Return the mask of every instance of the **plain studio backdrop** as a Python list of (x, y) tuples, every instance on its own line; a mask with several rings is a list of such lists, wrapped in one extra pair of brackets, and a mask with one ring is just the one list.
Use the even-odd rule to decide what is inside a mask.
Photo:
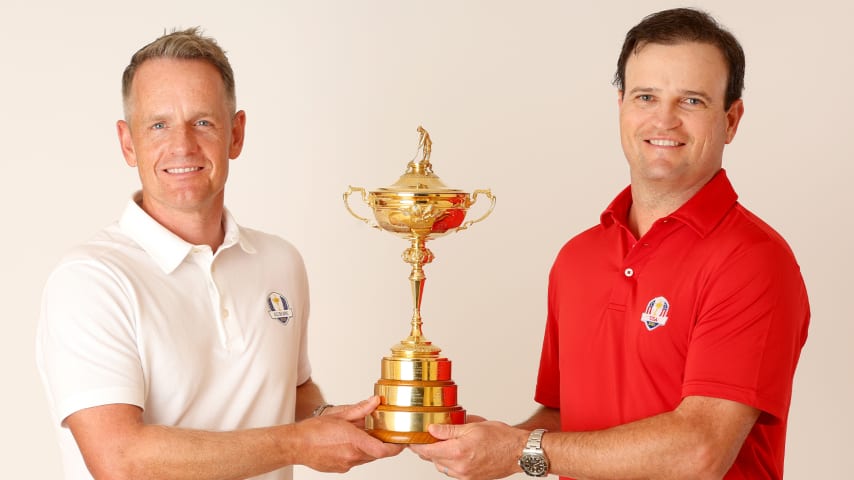
[[(610, 83), (624, 34), (647, 13), (681, 5), (670, 1), (337, 1), (151, 2), (5, 0), (0, 5), (2, 182), (0, 196), (4, 228), (0, 288), (5, 321), (0, 343), (0, 366), (5, 387), (0, 413), (3, 478), (58, 479), (60, 462), (44, 395), (34, 364), (34, 333), (43, 281), (63, 252), (117, 218), (139, 182), (136, 171), (124, 165), (114, 125), (121, 116), (120, 75), (134, 51), (172, 27), (200, 26), (227, 50), (236, 73), (238, 106), (248, 112), (247, 137), (243, 154), (233, 163), (225, 202), (242, 224), (282, 235), (302, 250), (309, 272), (313, 297), (310, 342), (315, 377), (332, 403), (350, 403), (369, 396), (390, 347), (407, 335), (411, 308), (407, 265), (400, 259), (407, 242), (355, 220), (346, 212), (341, 196), (349, 185), (377, 188), (393, 184), (415, 153), (420, 124), (433, 136), (433, 169), (448, 186), (468, 191), (490, 187), (498, 199), (494, 214), (472, 228), (429, 242), (437, 260), (428, 266), (423, 308), (425, 333), (453, 363), (460, 403), (472, 413), (512, 423), (525, 419), (535, 408), (532, 398), (546, 311), (547, 274), (557, 250), (571, 236), (596, 223), (600, 212), (629, 179), (619, 143), (617, 93)], [(686, 2), (709, 10), (740, 39), (747, 54), (745, 117), (723, 160), (742, 202), (783, 234), (798, 256), (811, 298), (814, 319), (796, 376), (789, 426), (786, 467), (789, 479), (842, 478), (853, 472), (854, 382), (851, 240), (854, 223), (846, 195), (854, 172), (851, 20), (854, 16), (849, 1), (759, 2), (724, 1)], [(405, 450), (400, 456), (353, 469), (346, 479), (440, 478), (434, 467)], [(336, 478), (297, 466), (297, 479)]]

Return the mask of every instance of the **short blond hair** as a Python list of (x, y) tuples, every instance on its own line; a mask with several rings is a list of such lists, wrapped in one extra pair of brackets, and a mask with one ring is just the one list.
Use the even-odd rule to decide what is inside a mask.
[(219, 71), (223, 81), (229, 106), (232, 112), (236, 111), (236, 96), (234, 74), (224, 50), (217, 44), (216, 40), (210, 37), (203, 36), (199, 27), (193, 27), (183, 30), (174, 30), (163, 35), (139, 50), (133, 55), (129, 64), (124, 70), (122, 78), (122, 90), (123, 104), (126, 120), (129, 113), (129, 101), (133, 82), (136, 71), (145, 61), (160, 58), (195, 60), (207, 61)]

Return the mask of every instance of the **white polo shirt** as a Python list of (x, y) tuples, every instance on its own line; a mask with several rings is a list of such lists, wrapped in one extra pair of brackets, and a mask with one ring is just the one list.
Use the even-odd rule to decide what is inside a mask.
[[(227, 210), (224, 216), (225, 240), (215, 254), (208, 247), (189, 244), (156, 222), (131, 199), (119, 221), (101, 231), (96, 237), (67, 254), (49, 277), (43, 295), (36, 347), (37, 363), (57, 427), (67, 479), (91, 479), (71, 433), (62, 423), (67, 416), (84, 408), (121, 402), (142, 407), (146, 423), (220, 431), (293, 423), (296, 388), (310, 377), (311, 370), (307, 352), (307, 327), (309, 304), (307, 277), (301, 256), (292, 244), (276, 236), (238, 226)], [(292, 479), (291, 466), (258, 478), (268, 480)]]

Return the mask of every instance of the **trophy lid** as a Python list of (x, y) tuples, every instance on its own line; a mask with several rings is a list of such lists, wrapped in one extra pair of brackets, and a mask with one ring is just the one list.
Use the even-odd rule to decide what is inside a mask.
[(394, 184), (387, 187), (379, 188), (373, 193), (381, 193), (386, 192), (398, 194), (404, 193), (421, 194), (439, 194), (443, 193), (456, 194), (464, 193), (460, 190), (448, 188), (433, 171), (430, 158), (432, 143), (429, 133), (420, 125), (416, 130), (420, 133), (418, 151), (423, 152), (420, 160), (413, 159), (407, 165), (407, 169)]

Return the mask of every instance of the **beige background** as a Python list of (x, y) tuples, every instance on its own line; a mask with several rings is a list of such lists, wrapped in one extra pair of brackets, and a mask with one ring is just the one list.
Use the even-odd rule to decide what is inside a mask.
[[(678, 4), (667, 1), (562, 2), (556, 1), (326, 1), (164, 2), (2, 0), (0, 11), (2, 173), (0, 188), (3, 227), (0, 290), (4, 314), (0, 353), (3, 384), (0, 447), (4, 478), (58, 478), (59, 459), (33, 359), (33, 337), (42, 282), (63, 251), (117, 217), (139, 180), (121, 158), (113, 126), (121, 111), (118, 79), (132, 52), (170, 27), (201, 25), (228, 50), (237, 74), (239, 106), (248, 112), (248, 139), (243, 155), (234, 163), (226, 202), (243, 224), (275, 232), (293, 241), (306, 256), (313, 292), (311, 342), (316, 378), (332, 402), (352, 402), (369, 395), (387, 349), (406, 334), (410, 307), (402, 240), (369, 228), (347, 215), (340, 197), (349, 184), (375, 188), (393, 183), (415, 151), (419, 123), (432, 134), (434, 168), (449, 186), (465, 189), (491, 187), (499, 199), (493, 216), (470, 230), (431, 242), (437, 260), (428, 267), (424, 305), (425, 331), (453, 362), (462, 404), (474, 413), (511, 422), (523, 420), (535, 407), (531, 400), (545, 315), (546, 277), (555, 253), (570, 236), (595, 223), (602, 208), (629, 181), (618, 140), (616, 93), (610, 82), (623, 34), (645, 14)], [(854, 75), (849, 2), (826, 0), (803, 2), (751, 2), (728, 0), (702, 3), (739, 37), (747, 53), (746, 114), (734, 143), (727, 149), (725, 164), (744, 204), (777, 228), (790, 242), (800, 261), (812, 300), (813, 323), (795, 383), (787, 458), (788, 479), (842, 478), (854, 470), (852, 355), (852, 212), (847, 195), (854, 167), (851, 79)], [(354, 469), (347, 478), (438, 478), (434, 468), (407, 451), (395, 458)], [(334, 477), (297, 468), (297, 479)]]

